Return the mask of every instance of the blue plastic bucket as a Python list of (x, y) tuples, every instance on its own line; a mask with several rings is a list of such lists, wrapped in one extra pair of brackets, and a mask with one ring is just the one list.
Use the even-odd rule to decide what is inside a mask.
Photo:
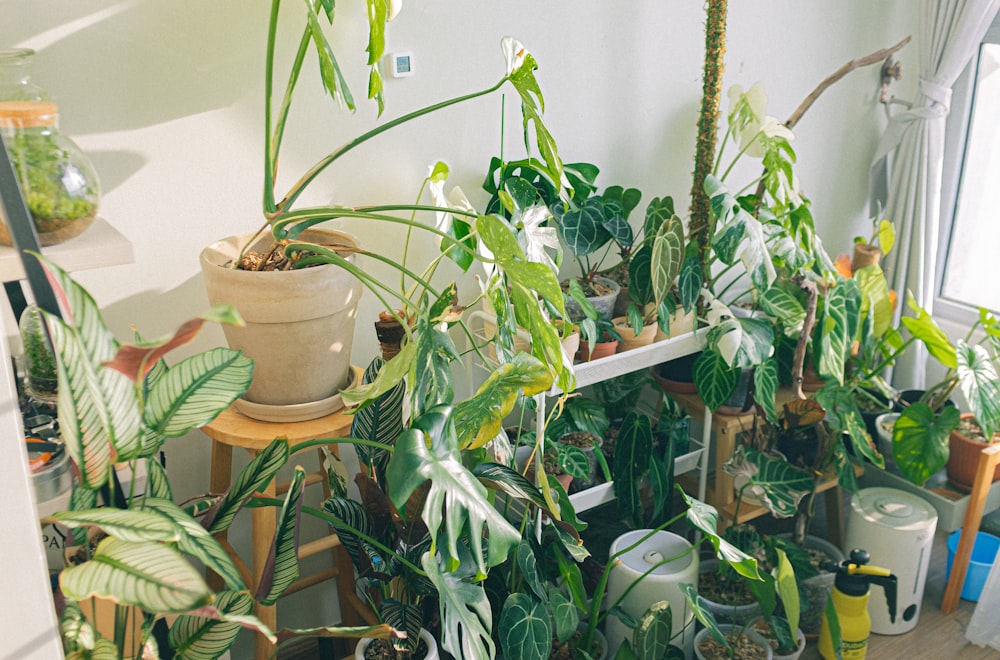
[[(1000, 549), (1000, 538), (984, 532), (978, 532), (975, 541), (967, 573), (961, 593), (962, 599), (974, 602), (978, 601), (990, 571), (992, 565)], [(947, 559), (946, 582), (950, 574), (953, 562), (960, 540), (962, 529), (952, 532), (947, 541), (948, 555)]]

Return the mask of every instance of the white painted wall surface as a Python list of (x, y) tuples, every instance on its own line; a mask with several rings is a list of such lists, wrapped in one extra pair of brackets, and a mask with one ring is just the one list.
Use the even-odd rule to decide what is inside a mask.
[[(121, 338), (134, 323), (146, 336), (162, 335), (207, 306), (198, 268), (199, 249), (219, 237), (256, 228), (261, 220), (263, 59), (268, 3), (261, 0), (0, 0), (0, 46), (26, 46), (38, 50), (33, 77), (60, 101), (63, 128), (91, 155), (105, 186), (101, 213), (135, 244), (135, 264), (79, 274)], [(703, 52), (703, 3), (699, 0), (569, 1), (408, 0), (390, 29), (388, 49), (414, 53), (414, 77), (386, 80), (387, 119), (439, 99), (492, 85), (503, 73), (500, 38), (514, 35), (536, 55), (549, 125), (567, 162), (588, 160), (601, 166), (600, 185), (638, 186), (645, 200), (671, 194), (682, 213), (688, 205)], [(823, 78), (851, 59), (893, 44), (918, 30), (915, 2), (743, 0), (730, 3), (725, 87), (765, 82), (771, 113), (784, 120)], [(429, 165), (440, 159), (451, 165), (452, 177), (478, 204), (486, 201), (478, 186), (500, 142), (500, 97), (492, 96), (420, 121), (349, 156), (319, 180), (309, 200), (349, 205), (412, 201)], [(867, 230), (867, 167), (886, 119), (879, 101), (879, 66), (854, 72), (823, 95), (796, 128), (797, 172), (829, 251), (847, 251), (852, 237)], [(313, 82), (310, 62), (281, 168), (288, 177), (375, 122), (375, 108), (362, 103), (354, 117), (333, 108)], [(337, 52), (360, 103), (365, 92), (363, 2), (338, 1)], [(168, 468), (178, 497), (204, 491), (208, 482), (208, 442), (200, 433), (169, 443)], [(366, 364), (376, 349), (370, 326), (378, 306), (369, 295), (361, 307), (353, 360)], [(389, 229), (345, 224), (367, 246), (393, 255), (403, 241)], [(282, 610), (283, 623), (312, 624), (316, 602), (323, 594), (309, 589)], [(510, 159), (523, 154), (515, 95), (508, 93), (506, 154)], [(893, 92), (904, 99), (912, 87), (917, 51), (912, 44), (900, 54), (907, 77)], [(286, 54), (297, 42), (298, 32), (284, 31), (280, 46)], [(198, 348), (223, 343), (221, 331), (209, 330)], [(294, 23), (301, 3), (287, 2), (285, 23)], [(466, 277), (459, 287), (470, 298), (474, 285)], [(4, 593), (5, 616), (15, 608)]]

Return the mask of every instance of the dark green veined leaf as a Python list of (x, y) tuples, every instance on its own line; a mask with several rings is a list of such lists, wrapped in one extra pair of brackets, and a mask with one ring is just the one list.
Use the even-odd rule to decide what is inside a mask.
[(656, 235), (663, 223), (667, 222), (675, 214), (673, 198), (669, 196), (659, 198), (653, 198), (650, 202), (646, 209), (643, 225), (643, 236), (647, 239)]
[[(454, 562), (460, 536), (479, 539), (488, 529), (486, 558), (479, 543), (472, 549), (480, 580), (486, 577), (486, 563), (492, 566), (504, 561), (511, 548), (520, 541), (520, 535), (486, 499), (486, 490), (463, 464), (451, 415), (451, 408), (441, 407), (426, 413), (413, 421), (413, 426), (402, 434), (387, 468), (390, 497), (397, 508), (403, 507), (415, 489), (428, 480), (431, 484), (424, 507), (424, 517), (432, 538), (437, 539), (439, 532), (444, 532), (445, 547), (437, 549)], [(455, 566), (450, 562), (447, 567), (453, 571)], [(426, 436), (430, 437), (431, 445), (429, 449)]]
[(169, 369), (165, 375), (159, 379), (149, 394), (144, 411), (145, 423), (159, 434), (169, 437), (179, 437), (194, 428), (208, 423), (245, 393), (251, 382), (253, 373), (253, 361), (240, 352), (225, 348), (216, 348), (184, 360)]
[(566, 594), (557, 587), (550, 585), (547, 599), (553, 622), (555, 638), (561, 642), (567, 642), (578, 629), (580, 622), (579, 610)]
[(538, 359), (525, 353), (517, 353), (511, 362), (497, 367), (472, 397), (456, 405), (454, 415), (455, 424), (459, 434), (459, 446), (463, 449), (475, 449), (483, 446), (497, 436), (502, 426), (503, 419), (509, 414), (520, 395), (529, 397), (548, 390), (553, 380), (550, 372)]
[(515, 551), (516, 557), (516, 564), (521, 577), (531, 590), (538, 598), (543, 600), (547, 598), (547, 594), (543, 578), (539, 572), (536, 558), (530, 544), (525, 540), (522, 539)]
[(211, 602), (212, 594), (199, 573), (191, 563), (175, 550), (161, 543), (151, 542), (134, 543), (111, 537), (100, 542), (93, 558), (83, 564), (65, 569), (61, 574), (60, 585), (65, 596), (78, 601), (96, 595), (112, 599), (121, 604), (137, 606), (146, 611), (158, 613), (182, 613)]
[(778, 419), (776, 407), (776, 395), (779, 387), (778, 364), (776, 358), (769, 358), (754, 368), (754, 400), (763, 410), (767, 419), (773, 424), (777, 423)]
[(532, 483), (518, 472), (504, 465), (491, 462), (485, 462), (477, 465), (473, 468), (472, 473), (479, 481), (489, 489), (499, 491), (516, 498), (530, 501), (538, 507), (548, 508), (542, 496)]
[(154, 497), (148, 497), (143, 502), (143, 507), (158, 513), (171, 520), (176, 526), (178, 533), (177, 548), (186, 555), (198, 560), (221, 577), (230, 590), (241, 590), (247, 587), (229, 554), (224, 550), (219, 542), (212, 536), (194, 519), (170, 500)]
[(406, 632), (406, 638), (393, 639), (393, 645), (396, 650), (411, 653), (415, 651), (419, 642), (419, 635), (423, 620), (421, 608), (418, 604), (405, 604), (394, 598), (386, 598), (379, 606), (379, 619), (397, 630)]
[[(682, 264), (678, 282), (678, 288), (679, 302), (686, 312), (690, 312), (697, 302), (704, 283), (704, 273), (700, 261), (696, 255), (686, 255)], [(696, 250), (698, 244), (691, 244)]]
[(661, 225), (654, 238), (651, 259), (651, 277), (655, 300), (659, 303), (667, 296), (681, 270), (681, 265), (684, 260), (684, 247), (683, 222), (675, 215)]
[(262, 490), (288, 460), (289, 450), (287, 439), (279, 438), (271, 443), (252, 460), (238, 475), (223, 498), (207, 512), (203, 524), (210, 533), (214, 535), (228, 528), (239, 509), (243, 507), (255, 492)]
[(650, 605), (641, 617), (633, 635), (634, 650), (640, 658), (662, 658), (666, 657), (672, 635), (672, 614), (669, 601), (663, 600)]
[(272, 605), (278, 598), (299, 576), (297, 527), (301, 514), (301, 500), (305, 485), (306, 472), (302, 467), (296, 466), (282, 507), (278, 515), (275, 536), (268, 555), (255, 598), (265, 605)]
[(629, 263), (629, 281), (628, 292), (632, 301), (639, 305), (644, 305), (654, 302), (654, 290), (652, 285), (651, 270), (653, 246), (647, 243), (634, 252)]
[(490, 632), (492, 621), (490, 606), (481, 582), (472, 582), (475, 569), (469, 570), (476, 563), (469, 554), (469, 550), (463, 543), (458, 568), (455, 572), (445, 572), (430, 552), (422, 557), (422, 565), (427, 575), (438, 591), (440, 602), (439, 609), (442, 625), (442, 647), (453, 656), (459, 658), (479, 658), (494, 657), (496, 650)]
[(1000, 390), (997, 385), (998, 375), (989, 353), (982, 345), (969, 345), (963, 340), (958, 340), (956, 356), (958, 366), (956, 372), (961, 390), (983, 432), (985, 437), (990, 438), (1000, 425)]
[(553, 631), (548, 612), (543, 602), (526, 593), (514, 592), (509, 595), (503, 605), (498, 625), (500, 636), (499, 642), (505, 658), (513, 660), (547, 660), (552, 647)]
[(711, 506), (687, 495), (683, 490), (678, 489), (689, 508), (687, 514), (687, 519), (692, 525), (705, 534), (714, 547), (716, 555), (720, 561), (725, 561), (740, 574), (751, 579), (760, 579), (756, 560), (728, 542), (717, 534), (718, 514), (717, 510)]
[[(230, 648), (242, 630), (242, 626), (237, 622), (220, 620), (211, 617), (190, 615), (185, 614), (180, 616), (170, 628), (168, 639), (171, 648), (175, 650), (177, 660), (213, 660)], [(235, 591), (229, 590), (218, 592), (212, 606), (226, 615), (241, 616), (249, 615), (253, 611), (254, 600), (247, 591)]]
[[(351, 436), (381, 443), (387, 445), (392, 445), (403, 429), (403, 401), (405, 394), (405, 380), (400, 380), (397, 384), (376, 398), (374, 402), (360, 410), (353, 417), (351, 429)], [(383, 463), (389, 458), (386, 451), (358, 444), (355, 448), (359, 462), (370, 467), (377, 466), (379, 470), (384, 468)], [(375, 380), (385, 363), (381, 357), (375, 357), (366, 369), (362, 381), (364, 385)]]
[(592, 467), (588, 453), (578, 447), (559, 444), (558, 449), (558, 455), (559, 465), (565, 473), (570, 475), (574, 478), (586, 481), (590, 480), (592, 476), (591, 471)]
[(913, 483), (921, 485), (946, 464), (949, 453), (949, 436), (958, 425), (960, 418), (957, 408), (946, 406), (937, 417), (928, 405), (917, 402), (906, 407), (894, 425), (892, 442), (894, 458), (902, 474)]
[(652, 452), (652, 433), (650, 421), (648, 416), (629, 411), (622, 422), (615, 447), (613, 471), (616, 497), (618, 501), (618, 512), (622, 519), (630, 520), (640, 525), (643, 517), (643, 503), (639, 491), (642, 475), (649, 469)]
[(605, 211), (601, 198), (591, 197), (584, 205), (571, 209), (564, 214), (560, 221), (559, 230), (564, 241), (576, 258), (590, 255), (613, 238), (604, 225), (605, 217)]
[(701, 397), (710, 410), (715, 410), (726, 402), (736, 389), (741, 370), (729, 367), (724, 358), (718, 352), (706, 350), (695, 361), (693, 371), (694, 382)]
[(624, 218), (627, 220), (632, 211), (636, 208), (641, 200), (642, 192), (635, 188), (630, 188), (626, 189), (621, 186), (610, 186), (602, 193), (602, 198), (605, 202), (612, 201), (616, 204)]

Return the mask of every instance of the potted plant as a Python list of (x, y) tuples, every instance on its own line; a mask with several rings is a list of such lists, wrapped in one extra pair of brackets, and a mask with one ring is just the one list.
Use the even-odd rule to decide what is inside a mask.
[[(1000, 423), (1000, 396), (996, 364), (997, 334), (1000, 330), (1000, 321), (985, 309), (981, 309), (978, 318), (964, 338), (952, 343), (929, 314), (908, 297), (908, 305), (915, 315), (901, 319), (908, 330), (923, 341), (931, 355), (948, 369), (942, 379), (928, 388), (917, 401), (904, 407), (894, 425), (892, 444), (895, 461), (902, 474), (914, 484), (922, 484), (933, 474), (950, 463), (950, 454), (962, 443), (958, 437), (953, 445), (950, 438), (961, 422), (960, 410), (946, 404), (952, 392), (960, 387), (972, 415), (980, 427), (985, 438), (992, 438)], [(971, 487), (971, 476), (948, 476), (958, 486)], [(972, 450), (977, 458), (982, 445)], [(983, 333), (983, 338), (976, 340), (978, 333)]]
[[(245, 399), (256, 405), (243, 405), (244, 411), (259, 417), (275, 415), (286, 418), (289, 410), (271, 410), (270, 406), (298, 405), (292, 413), (299, 419), (328, 414), (342, 404), (337, 395), (347, 383), (356, 302), (363, 284), (381, 298), (385, 290), (353, 262), (358, 253), (391, 264), (393, 260), (360, 248), (348, 236), (313, 227), (332, 218), (349, 217), (419, 228), (441, 236), (445, 241), (444, 252), (462, 261), (472, 262), (476, 212), (440, 206), (403, 205), (402, 211), (426, 210), (448, 214), (447, 229), (433, 229), (410, 217), (394, 215), (401, 207), (368, 206), (363, 209), (336, 207), (298, 207), (298, 201), (317, 175), (346, 154), (384, 132), (433, 111), (494, 92), (510, 81), (521, 97), (527, 124), (534, 126), (545, 169), (556, 182), (562, 181), (561, 164), (550, 135), (541, 122), (540, 97), (532, 71), (535, 66), (532, 56), (513, 40), (503, 42), (509, 68), (498, 83), (485, 89), (425, 107), (379, 125), (329, 153), (294, 182), (283, 196), (276, 188), (278, 161), (288, 123), (291, 102), (307, 54), (314, 46), (324, 87), (334, 98), (353, 108), (353, 100), (320, 23), (333, 21), (332, 5), (305, 4), (300, 46), (291, 65), (284, 91), (275, 88), (277, 63), (275, 53), (280, 0), (273, 0), (268, 32), (265, 87), (265, 143), (263, 211), (271, 237), (264, 232), (228, 239), (207, 249), (202, 256), (202, 267), (211, 300), (235, 304), (251, 327), (269, 333), (270, 339), (248, 340), (246, 352), (258, 362), (258, 377)], [(379, 62), (384, 50), (385, 4), (379, 3), (369, 22), (370, 92), (382, 109)], [(293, 304), (304, 311), (312, 329), (342, 325), (336, 340), (290, 340), (287, 329), (275, 326), (293, 317)], [(323, 270), (345, 279), (322, 296), (322, 305), (302, 301), (301, 294), (289, 294), (278, 281), (327, 280)], [(267, 254), (280, 254), (279, 263), (292, 263), (296, 266), (272, 274), (238, 270), (238, 265), (251, 249), (264, 257), (253, 261), (268, 264)], [(301, 361), (279, 354), (272, 368), (265, 360), (279, 343), (304, 348)], [(245, 293), (264, 298), (261, 312), (244, 309), (239, 295)], [(305, 374), (320, 374), (325, 380), (317, 385), (299, 385)], [(228, 291), (217, 293), (213, 285), (219, 280), (237, 282)], [(282, 385), (280, 380), (290, 374), (294, 383)], [(275, 399), (261, 392), (274, 387)], [(419, 306), (418, 301), (404, 301), (410, 308)], [(385, 309), (392, 311), (399, 306), (387, 302)], [(231, 337), (230, 342), (243, 342), (245, 338)], [(265, 296), (265, 291), (273, 289), (280, 293)], [(310, 283), (302, 288), (322, 288)]]
[(40, 401), (55, 402), (58, 391), (58, 382), (55, 357), (47, 331), (43, 322), (40, 308), (30, 304), (22, 313), (19, 323), (19, 330), (24, 353), (25, 382), (29, 396)]
[[(237, 351), (219, 348), (196, 354), (169, 367), (165, 359), (170, 351), (189, 342), (206, 322), (240, 322), (230, 308), (220, 307), (183, 325), (176, 334), (161, 341), (124, 345), (113, 338), (91, 296), (55, 265), (42, 260), (60, 304), (61, 317), (43, 314), (56, 351), (60, 390), (59, 420), (63, 441), (76, 469), (70, 509), (52, 514), (47, 520), (70, 528), (78, 542), (94, 539), (84, 546), (83, 562), (62, 570), (58, 584), (66, 605), (61, 619), (67, 653), (111, 653), (114, 658), (173, 651), (214, 658), (227, 650), (245, 625), (279, 643), (301, 634), (346, 635), (396, 635), (388, 625), (352, 630), (330, 627), (307, 632), (269, 631), (250, 614), (255, 601), (272, 602), (298, 576), (294, 530), (305, 472), (299, 467), (284, 500), (261, 505), (278, 507), (281, 533), (275, 540), (275, 572), (260, 578), (260, 591), (251, 592), (233, 561), (213, 535), (226, 530), (257, 489), (267, 484), (291, 455), (287, 442), (278, 438), (249, 463), (228, 493), (203, 496), (179, 506), (172, 501), (169, 479), (156, 457), (165, 441), (212, 420), (245, 390), (251, 379), (253, 363)], [(121, 492), (111, 462), (145, 463), (148, 476), (146, 492)], [(79, 604), (93, 595), (110, 600), (116, 613), (112, 634), (103, 638), (90, 623), (91, 608)], [(225, 589), (213, 594), (191, 560), (196, 560), (221, 577)], [(134, 647), (126, 648), (126, 614), (138, 610), (142, 621)], [(97, 506), (102, 492), (110, 493), (110, 506)]]

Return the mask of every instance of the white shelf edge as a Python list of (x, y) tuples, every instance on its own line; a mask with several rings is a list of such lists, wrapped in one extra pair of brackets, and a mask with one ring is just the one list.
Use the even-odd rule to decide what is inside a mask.
[[(59, 244), (42, 248), (42, 254), (67, 271), (77, 271), (131, 263), (135, 260), (132, 243), (103, 218), (99, 216), (81, 235)], [(0, 246), (0, 281), (9, 282), (26, 278), (21, 260), (14, 247)]]
[[(569, 495), (569, 499), (576, 512), (582, 512), (613, 501), (616, 499), (613, 482), (606, 482)], [(674, 458), (675, 470), (675, 475), (687, 473), (697, 468), (704, 457), (704, 448), (698, 440), (691, 438), (691, 450), (685, 454)], [(677, 469), (677, 464), (686, 462), (693, 462), (691, 466), (679, 471)]]
[[(704, 348), (707, 329), (701, 329), (634, 349), (595, 360), (574, 365), (577, 389), (611, 378), (642, 369), (647, 368), (652, 365), (699, 351)], [(554, 387), (548, 394), (554, 397), (562, 391)]]

